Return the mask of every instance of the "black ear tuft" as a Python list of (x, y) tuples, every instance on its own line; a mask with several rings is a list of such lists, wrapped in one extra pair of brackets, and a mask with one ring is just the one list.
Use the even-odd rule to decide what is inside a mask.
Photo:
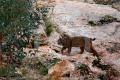
[(96, 40), (96, 38), (93, 38), (92, 41)]

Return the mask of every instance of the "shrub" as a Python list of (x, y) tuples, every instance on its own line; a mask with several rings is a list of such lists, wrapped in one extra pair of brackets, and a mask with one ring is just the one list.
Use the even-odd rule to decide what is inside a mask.
[(90, 73), (90, 69), (86, 64), (82, 64), (78, 66), (78, 69), (80, 69), (80, 73), (83, 75), (86, 75)]
[(101, 59), (99, 58), (94, 60), (93, 60), (92, 64), (94, 65), (92, 66), (95, 66), (101, 69), (101, 70), (105, 70), (109, 69), (110, 65), (105, 64), (101, 64)]
[(24, 54), (23, 49), (26, 45), (27, 44), (29, 39), (32, 34), (31, 30), (37, 28), (34, 25), (33, 19), (30, 17), (32, 13), (31, 12), (30, 10), (32, 10), (30, 1), (28, 0), (0, 0), (0, 36), (2, 36), (2, 38), (0, 38), (0, 52), (1, 50), (0, 55), (0, 61), (2, 65), (3, 61), (2, 55), (6, 55), (7, 57), (7, 62), (5, 62), (9, 65), (7, 66), (13, 65), (10, 67), (15, 68), (9, 71), (12, 72), (13, 70), (13, 74), (15, 72), (14, 69), (21, 64), (24, 57)]
[(43, 64), (39, 61), (37, 64), (35, 64), (36, 69), (40, 72), (41, 75), (45, 75), (48, 74), (48, 68)]
[(101, 17), (99, 21), (88, 21), (88, 24), (92, 26), (101, 25), (110, 23), (116, 21), (118, 21), (117, 18), (115, 18), (109, 15), (104, 15), (106, 16)]
[(112, 22), (117, 20), (117, 18), (115, 18), (109, 15), (106, 15), (102, 17), (99, 22), (101, 22), (101, 24), (108, 23)]
[(95, 21), (89, 21), (88, 24), (92, 26), (96, 26), (97, 24), (96, 25)]
[(47, 16), (44, 16), (43, 19), (45, 23), (45, 31), (48, 36), (51, 36), (49, 35), (53, 32), (53, 28), (54, 26), (50, 20)]

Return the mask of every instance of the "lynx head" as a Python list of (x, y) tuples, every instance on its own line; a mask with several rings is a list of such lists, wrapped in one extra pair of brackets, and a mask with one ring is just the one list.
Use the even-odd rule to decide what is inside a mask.
[(66, 42), (66, 40), (69, 40), (69, 38), (66, 34), (62, 34), (62, 36), (61, 34), (58, 40), (58, 44), (61, 45), (67, 45)]

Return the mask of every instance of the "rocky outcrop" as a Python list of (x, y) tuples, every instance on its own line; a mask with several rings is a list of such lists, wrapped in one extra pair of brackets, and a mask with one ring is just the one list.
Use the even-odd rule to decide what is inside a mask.
[[(118, 12), (118, 11), (114, 9), (109, 6), (105, 5), (93, 4), (84, 3), (75, 1), (66, 1), (63, 3), (57, 4), (54, 9), (53, 17), (55, 22), (57, 23), (57, 29), (61, 32), (66, 32), (73, 35), (73, 36), (76, 35), (82, 35), (90, 37), (90, 36), (94, 37), (99, 37), (97, 39), (106, 40), (106, 38), (109, 42), (110, 40), (114, 41), (118, 41), (119, 37), (120, 36), (116, 36), (119, 35), (119, 27), (118, 28), (119, 24), (118, 22), (112, 22), (112, 23), (99, 26), (93, 27), (89, 25), (88, 24), (89, 21), (99, 21), (101, 17), (106, 16), (104, 15), (109, 15), (114, 17), (120, 20), (120, 12)], [(114, 33), (115, 31), (115, 35), (113, 35), (117, 37), (113, 38), (115, 37), (109, 35), (109, 34)], [(97, 36), (102, 36), (100, 37)], [(117, 29), (118, 31), (116, 31)]]
[[(94, 38), (96, 38), (96, 41), (93, 42), (95, 46), (99, 45), (100, 47), (101, 43), (103, 43), (107, 45), (112, 45), (112, 44), (108, 42), (115, 42), (119, 43), (120, 39), (119, 41), (120, 37), (118, 35), (120, 34), (119, 31), (120, 28), (119, 27), (120, 23), (118, 22), (112, 22), (105, 24), (93, 26), (89, 25), (89, 21), (100, 21), (101, 18), (107, 15), (111, 16), (120, 20), (120, 12), (115, 9), (111, 8), (111, 7), (106, 5), (92, 4), (85, 3), (81, 2), (73, 1), (65, 1), (64, 3), (60, 3), (58, 4), (54, 7), (53, 16), (52, 16), (54, 21), (57, 25), (56, 28), (59, 33), (61, 33), (65, 32), (72, 36), (84, 36)], [(99, 46), (98, 50), (101, 49)], [(54, 36), (53, 38), (55, 38)], [(104, 46), (103, 48), (105, 48)]]
[[(61, 34), (65, 32), (70, 35), (73, 36), (84, 36), (92, 38), (97, 38), (95, 39), (97, 40), (93, 41), (93, 45), (98, 52), (102, 57), (105, 62), (111, 65), (113, 65), (113, 67), (119, 71), (119, 67), (120, 65), (116, 63), (120, 60), (119, 59), (117, 56), (119, 56), (120, 51), (120, 47), (118, 47), (118, 46), (120, 42), (120, 21), (120, 12), (117, 10), (107, 5), (94, 4), (84, 3), (86, 2), (70, 1), (65, 1), (64, 3), (60, 3), (55, 6), (53, 12), (53, 16), (52, 16), (54, 21), (57, 26), (56, 27), (57, 32), (58, 32)], [(89, 24), (90, 20), (92, 22), (96, 22), (103, 21), (103, 23), (105, 19), (106, 22), (102, 24), (101, 25), (97, 25), (93, 26)], [(79, 52), (79, 49), (77, 48), (72, 48), (72, 50), (71, 54), (74, 55)], [(112, 16), (113, 18), (119, 20), (117, 21), (111, 21), (111, 20), (107, 22), (106, 20), (110, 18), (107, 17), (105, 16)], [(56, 42), (59, 35), (57, 37), (55, 36), (51, 36), (51, 40), (52, 38), (55, 39), (56, 37), (56, 41), (53, 40), (53, 42)], [(110, 57), (111, 55), (112, 59), (108, 58), (108, 56)], [(77, 60), (75, 59), (77, 62), (78, 60), (77, 58)], [(90, 69), (94, 69), (96, 68), (92, 68)], [(81, 58), (83, 57), (78, 57)], [(82, 58), (81, 61), (83, 60)], [(84, 61), (83, 63), (85, 63)], [(71, 57), (70, 58), (72, 59)], [(73, 59), (74, 60), (74, 57)], [(113, 60), (115, 61), (112, 61)]]
[(35, 35), (36, 33), (36, 38), (40, 43), (40, 45), (44, 45), (48, 44), (48, 40), (44, 27), (45, 26), (40, 24), (36, 26), (38, 26), (38, 29), (34, 30)]
[(71, 72), (74, 71), (75, 67), (74, 64), (66, 60), (61, 61), (59, 62), (49, 69), (48, 74), (50, 78), (48, 79), (53, 80), (63, 80), (61, 79), (65, 77), (65, 75), (70, 75)]
[(120, 19), (120, 12), (119, 12), (116, 10), (107, 6), (99, 5), (95, 4), (91, 4), (79, 2), (74, 1), (70, 2), (72, 1), (67, 1), (69, 2), (66, 2), (59, 4), (54, 7), (54, 16), (53, 16), (55, 23), (57, 23), (58, 26), (57, 27), (59, 31), (67, 32), (73, 35), (81, 35), (88, 36), (92, 35), (92, 36), (94, 35), (92, 31), (91, 32), (92, 28), (92, 27), (88, 25), (88, 21), (99, 21), (100, 18), (106, 15), (109, 15), (114, 17)]

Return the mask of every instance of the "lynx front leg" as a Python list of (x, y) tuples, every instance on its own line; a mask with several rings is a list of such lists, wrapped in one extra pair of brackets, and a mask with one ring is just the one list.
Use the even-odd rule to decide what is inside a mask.
[(63, 47), (61, 50), (62, 55), (63, 54), (63, 50), (67, 49), (65, 48), (67, 47)]
[(70, 56), (71, 48), (71, 47), (68, 47), (68, 53)]

